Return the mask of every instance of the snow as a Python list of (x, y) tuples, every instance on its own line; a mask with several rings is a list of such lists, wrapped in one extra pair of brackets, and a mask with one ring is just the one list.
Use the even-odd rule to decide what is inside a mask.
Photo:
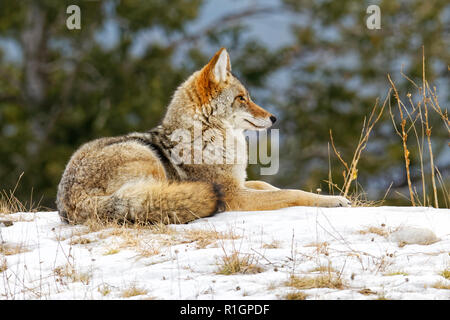
[[(0, 216), (14, 222), (12, 226), (0, 225), (0, 299), (259, 299), (286, 299), (288, 293), (302, 292), (310, 299), (450, 299), (450, 280), (444, 276), (450, 267), (450, 210), (419, 207), (380, 207), (334, 208), (293, 207), (274, 211), (252, 212), (226, 212), (183, 225), (171, 225), (167, 228), (145, 227), (111, 227), (94, 231), (85, 226), (73, 226), (62, 223), (57, 212), (18, 213)], [(321, 277), (339, 279), (340, 286), (322, 287), (318, 285), (294, 288), (289, 285), (292, 275), (297, 279)], [(247, 262), (238, 273), (220, 272), (225, 257), (235, 257)]]
[(397, 230), (391, 233), (389, 239), (392, 241), (396, 241), (399, 245), (410, 244), (416, 244), (427, 245), (439, 241), (439, 240), (436, 236), (431, 230), (423, 228), (418, 228), (407, 226), (402, 226)]

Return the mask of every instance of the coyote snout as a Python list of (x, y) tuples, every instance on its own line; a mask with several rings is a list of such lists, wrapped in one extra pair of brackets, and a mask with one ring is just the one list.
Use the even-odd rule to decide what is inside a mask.
[(251, 100), (249, 96), (239, 96), (238, 98), (240, 103), (242, 104), (241, 108), (245, 110), (245, 112), (242, 116), (243, 123), (241, 126), (242, 129), (249, 130), (259, 130), (266, 129), (272, 126), (276, 122), (276, 117), (261, 107), (256, 104)]

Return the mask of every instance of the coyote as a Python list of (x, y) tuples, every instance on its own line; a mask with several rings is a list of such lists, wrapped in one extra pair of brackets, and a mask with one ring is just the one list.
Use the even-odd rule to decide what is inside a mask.
[[(102, 138), (84, 144), (73, 154), (66, 167), (58, 187), (56, 203), (62, 220), (74, 224), (86, 222), (90, 218), (99, 218), (102, 222), (110, 219), (135, 223), (186, 223), (195, 219), (210, 216), (218, 212), (233, 210), (245, 211), (272, 210), (293, 206), (309, 206), (330, 207), (349, 206), (350, 202), (345, 197), (320, 195), (299, 190), (283, 190), (262, 181), (246, 181), (247, 150), (244, 130), (263, 130), (269, 128), (276, 120), (275, 116), (253, 102), (247, 90), (232, 73), (229, 55), (225, 48), (221, 48), (201, 70), (195, 72), (177, 88), (160, 125), (148, 132), (127, 134), (123, 136)], [(231, 154), (241, 161), (217, 163), (186, 161), (180, 163), (171, 153), (177, 145), (172, 136), (179, 129), (192, 133), (195, 120), (202, 124), (202, 132), (209, 130), (215, 134), (225, 136), (241, 148), (224, 149), (223, 140), (215, 139), (211, 135), (199, 137), (200, 141), (188, 141), (194, 144), (200, 142), (203, 149), (207, 148), (218, 151), (224, 151), (227, 156)], [(187, 155), (187, 159), (192, 160), (195, 155)]]

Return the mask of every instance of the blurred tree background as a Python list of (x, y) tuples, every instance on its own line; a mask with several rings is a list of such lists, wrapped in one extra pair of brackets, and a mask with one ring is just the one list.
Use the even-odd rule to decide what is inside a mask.
[[(55, 209), (56, 188), (64, 168), (72, 153), (83, 143), (98, 137), (118, 135), (133, 131), (146, 131), (159, 123), (174, 90), (191, 73), (204, 65), (215, 51), (224, 45), (230, 52), (233, 70), (249, 88), (255, 101), (275, 113), (279, 119), (276, 128), (280, 128), (280, 172), (275, 176), (259, 177), (282, 187), (292, 187), (314, 190), (320, 186), (327, 193), (329, 173), (339, 186), (343, 182), (342, 168), (329, 145), (331, 128), (336, 147), (349, 163), (357, 144), (364, 117), (369, 114), (377, 98), (383, 103), (390, 87), (387, 77), (389, 72), (403, 97), (417, 89), (401, 73), (420, 84), (422, 80), (422, 46), (425, 47), (427, 79), (431, 86), (436, 86), (441, 107), (445, 109), (449, 102), (450, 4), (446, 0), (413, 1), (316, 1), (310, 0), (246, 1), (157, 0), (87, 1), (36, 0), (10, 1), (0, 0), (0, 189), (12, 190), (23, 172), (16, 196), (25, 203), (31, 196), (45, 206)], [(406, 176), (401, 141), (395, 133), (387, 108), (373, 131), (359, 163), (357, 181), (373, 200), (381, 198), (392, 185), (385, 204), (408, 204)], [(444, 179), (438, 188), (449, 187), (450, 156), (448, 131), (442, 119), (434, 115), (431, 120), (434, 161)], [(366, 26), (367, 8), (372, 3), (381, 7), (381, 30), (369, 30)], [(68, 30), (66, 8), (73, 3), (81, 8), (81, 30)], [(411, 145), (411, 178), (415, 184), (421, 177), (418, 154)], [(257, 167), (251, 166), (248, 173), (251, 178), (259, 178)], [(440, 201), (449, 194), (439, 192)]]

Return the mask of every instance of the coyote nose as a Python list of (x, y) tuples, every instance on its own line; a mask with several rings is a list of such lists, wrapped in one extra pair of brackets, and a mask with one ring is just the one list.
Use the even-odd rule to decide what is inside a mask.
[(278, 119), (276, 117), (272, 115), (271, 117), (270, 115), (270, 119), (273, 125), (276, 121)]

